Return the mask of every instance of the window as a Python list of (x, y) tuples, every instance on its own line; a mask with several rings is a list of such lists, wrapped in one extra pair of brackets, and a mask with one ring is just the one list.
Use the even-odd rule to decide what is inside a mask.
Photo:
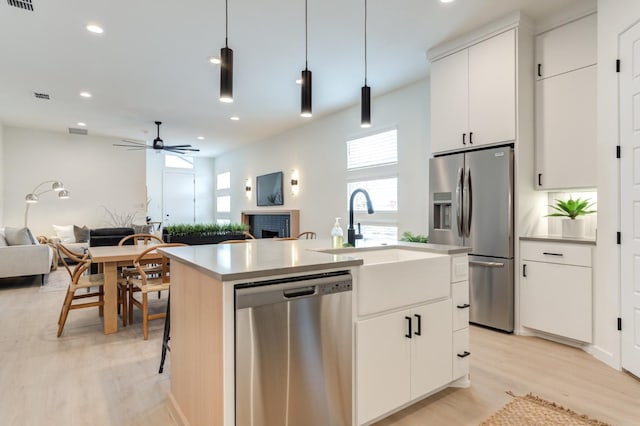
[(225, 172), (217, 174), (216, 179), (216, 222), (220, 224), (223, 223), (230, 223), (231, 201), (230, 189), (231, 179), (231, 172)]
[(227, 225), (231, 223), (230, 219), (217, 219), (216, 222), (216, 224), (221, 225)]
[(192, 157), (188, 157), (171, 154), (165, 154), (164, 159), (164, 166), (171, 168), (192, 169), (194, 168), (193, 159)]
[(222, 213), (229, 213), (230, 211), (230, 196), (226, 195), (227, 196), (218, 196), (217, 199), (217, 212)]
[(224, 172), (226, 173), (221, 173), (217, 175), (217, 182), (216, 189), (219, 190), (226, 189), (230, 189), (230, 182), (231, 178), (230, 176), (230, 172)]
[(367, 214), (366, 198), (358, 194), (354, 199), (354, 221), (361, 224), (361, 231), (365, 239), (381, 241), (397, 240), (398, 234), (397, 214), (398, 210), (398, 171), (397, 128), (368, 136), (347, 141), (347, 204), (354, 190), (363, 189), (368, 193), (371, 199), (375, 213), (371, 215)]

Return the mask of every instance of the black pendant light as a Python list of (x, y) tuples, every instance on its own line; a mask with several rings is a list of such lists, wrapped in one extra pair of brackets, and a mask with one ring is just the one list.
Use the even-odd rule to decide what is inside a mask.
[(365, 72), (364, 85), (361, 89), (361, 127), (366, 128), (371, 127), (371, 93), (370, 88), (367, 84), (367, 0), (364, 0), (365, 7), (364, 22), (365, 22), (364, 29), (364, 56)]
[(221, 50), (220, 58), (221, 62), (220, 75), (220, 101), (227, 103), (233, 102), (233, 50), (228, 47), (228, 0), (225, 0), (225, 46)]
[(312, 117), (312, 72), (308, 68), (308, 52), (307, 17), (307, 0), (305, 0), (305, 68), (302, 72), (301, 77), (301, 117)]

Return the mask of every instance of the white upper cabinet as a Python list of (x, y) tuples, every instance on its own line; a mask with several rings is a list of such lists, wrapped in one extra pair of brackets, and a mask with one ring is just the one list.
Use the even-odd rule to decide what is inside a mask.
[(592, 188), (596, 186), (597, 170), (597, 85), (596, 62), (596, 15), (592, 14), (542, 34), (536, 38), (537, 64), (541, 64), (541, 75), (536, 82), (535, 109), (535, 139), (536, 173), (534, 185), (538, 189)]
[(592, 14), (570, 23), (538, 35), (536, 39), (536, 78), (541, 79), (550, 77), (596, 64), (597, 60), (597, 14)]
[(437, 60), (431, 64), (431, 147), (433, 153), (437, 153), (471, 148), (484, 145), (516, 140), (516, 72), (515, 39), (516, 30), (512, 29)]

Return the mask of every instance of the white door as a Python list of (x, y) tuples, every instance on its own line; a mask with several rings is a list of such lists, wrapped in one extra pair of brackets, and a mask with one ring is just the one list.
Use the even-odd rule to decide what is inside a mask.
[(516, 89), (515, 29), (498, 35), (470, 47), (469, 52), (469, 131), (474, 135), (470, 134), (468, 140), (474, 146), (515, 140), (516, 134), (515, 128), (516, 118)]
[(178, 224), (191, 224), (195, 223), (195, 175), (192, 173), (165, 171), (164, 176), (163, 192), (164, 208), (164, 219), (163, 226)]
[(463, 134), (468, 140), (468, 49), (458, 52), (433, 62), (431, 66), (431, 149), (432, 153), (447, 151), (464, 148), (463, 141)]
[(622, 34), (620, 41), (621, 70), (619, 78), (620, 120), (620, 135), (622, 151), (621, 168), (621, 223), (622, 227), (621, 264), (622, 357), (622, 367), (635, 375), (640, 377), (640, 22)]

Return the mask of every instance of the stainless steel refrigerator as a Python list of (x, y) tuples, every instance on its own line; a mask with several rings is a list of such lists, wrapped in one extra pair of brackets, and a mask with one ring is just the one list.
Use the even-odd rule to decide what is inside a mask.
[(513, 213), (513, 146), (497, 147), (435, 157), (430, 160), (430, 193), (429, 242), (472, 247), (469, 258), (470, 322), (509, 332), (513, 332), (514, 316), (514, 260)]

